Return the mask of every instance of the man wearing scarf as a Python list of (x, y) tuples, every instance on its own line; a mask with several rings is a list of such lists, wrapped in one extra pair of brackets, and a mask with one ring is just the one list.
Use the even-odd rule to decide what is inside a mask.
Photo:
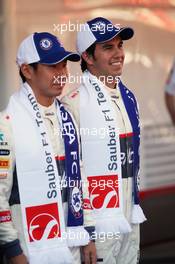
[(88, 211), (82, 209), (82, 198), (87, 199), (86, 183), (83, 179), (83, 175), (80, 171), (79, 148), (79, 142), (76, 131), (76, 127), (72, 117), (64, 108), (57, 98), (61, 93), (66, 81), (67, 71), (67, 60), (76, 62), (80, 59), (79, 54), (65, 50), (56, 36), (46, 32), (32, 34), (23, 40), (19, 47), (17, 55), (17, 62), (22, 80), (21, 88), (11, 96), (7, 108), (1, 113), (0, 124), (0, 246), (10, 264), (80, 264), (80, 246), (82, 246), (86, 256), (86, 263), (95, 263), (95, 244), (89, 241), (89, 233), (94, 232), (94, 223)]
[[(86, 176), (89, 183), (89, 189), (90, 201), (86, 200), (84, 203), (85, 208), (89, 208), (93, 215), (96, 222), (96, 237), (97, 261), (107, 264), (136, 264), (139, 260), (139, 224), (146, 220), (139, 203), (138, 177), (139, 173), (139, 151), (140, 137), (139, 114), (136, 100), (133, 94), (122, 82), (120, 78), (122, 71), (124, 61), (124, 57), (123, 41), (130, 39), (134, 34), (133, 29), (128, 27), (121, 28), (119, 25), (113, 25), (109, 20), (99, 17), (89, 21), (83, 25), (77, 35), (77, 50), (81, 57), (81, 68), (83, 72), (80, 87), (62, 99), (64, 106), (71, 111), (77, 121), (80, 130), (82, 149), (82, 157)], [(105, 240), (101, 241), (101, 234), (105, 234)]]

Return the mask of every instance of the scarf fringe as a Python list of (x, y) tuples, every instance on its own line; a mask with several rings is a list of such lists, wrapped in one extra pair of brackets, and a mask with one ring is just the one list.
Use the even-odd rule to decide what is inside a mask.
[(110, 232), (112, 232), (114, 234), (119, 233), (123, 234), (131, 232), (132, 230), (130, 225), (125, 217), (121, 215), (117, 215), (114, 219), (114, 217), (105, 219), (98, 219), (95, 226), (97, 234), (103, 233), (108, 234)]
[(73, 257), (69, 249), (65, 247), (60, 247), (59, 243), (58, 246), (55, 248), (49, 248), (47, 251), (47, 249), (36, 251), (32, 253), (30, 253), (29, 258), (29, 263), (32, 264), (40, 264), (38, 263), (47, 264), (70, 264), (74, 263)]
[(131, 219), (131, 223), (135, 224), (139, 224), (142, 223), (147, 220), (144, 214), (142, 209), (139, 204), (134, 204), (133, 206)]
[(88, 232), (85, 230), (83, 226), (78, 226), (76, 227), (67, 227), (67, 241), (68, 247), (80, 246), (84, 246), (88, 244), (90, 240)]

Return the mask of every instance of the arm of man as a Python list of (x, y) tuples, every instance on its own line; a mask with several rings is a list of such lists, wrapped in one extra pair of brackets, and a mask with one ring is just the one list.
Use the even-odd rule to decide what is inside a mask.
[(170, 115), (170, 117), (173, 123), (174, 126), (175, 124), (175, 60), (172, 66), (168, 75), (168, 77), (165, 84), (165, 94), (164, 92), (165, 97), (165, 101), (167, 109)]
[(12, 132), (11, 129), (9, 117), (2, 113), (0, 115), (0, 245), (6, 258), (8, 259), (11, 264), (27, 264), (27, 260), (22, 251), (18, 237), (17, 232), (14, 226), (12, 217), (11, 210), (9, 203), (9, 200), (11, 193), (13, 182), (13, 172), (14, 162), (11, 135)]
[(9, 260), (9, 264), (28, 264), (26, 257), (23, 253), (15, 257), (10, 258)]
[(88, 245), (87, 246), (83, 246), (82, 248), (82, 252), (84, 259), (84, 264), (96, 264), (97, 259), (96, 252), (96, 248), (95, 243), (94, 241), (90, 241)]
[(165, 102), (170, 115), (171, 119), (173, 123), (174, 126), (175, 124), (175, 95), (170, 94), (166, 92), (165, 93)]

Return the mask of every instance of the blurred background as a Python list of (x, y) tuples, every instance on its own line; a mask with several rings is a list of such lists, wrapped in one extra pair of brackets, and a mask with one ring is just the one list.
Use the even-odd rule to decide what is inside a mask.
[[(144, 208), (148, 221), (141, 226), (141, 263), (164, 263), (175, 263), (175, 255), (174, 251), (175, 245), (175, 182), (175, 130), (171, 123), (164, 101), (164, 86), (175, 56), (175, 0), (74, 0), (0, 0), (0, 111), (6, 106), (10, 94), (19, 87), (19, 83), (18, 69), (15, 63), (16, 51), (21, 40), (31, 33), (43, 31), (47, 31), (58, 36), (67, 49), (75, 50), (75, 41), (76, 33), (79, 29), (81, 23), (98, 16), (103, 16), (113, 21), (113, 23), (133, 27), (135, 31), (135, 37), (124, 44), (126, 55), (124, 70), (122, 78), (125, 83), (135, 94), (139, 102), (142, 126), (141, 161), (141, 179), (140, 183), (141, 191), (141, 202)], [(77, 62), (77, 65), (69, 65), (70, 73), (78, 77), (80, 73), (80, 68)], [(72, 83), (66, 87), (65, 92), (76, 87), (77, 83)]]

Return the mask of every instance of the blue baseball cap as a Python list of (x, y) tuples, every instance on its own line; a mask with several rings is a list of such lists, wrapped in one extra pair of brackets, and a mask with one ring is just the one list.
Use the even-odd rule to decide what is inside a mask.
[(80, 60), (80, 56), (76, 53), (68, 51), (67, 52), (61, 44), (57, 37), (47, 32), (42, 32), (40, 33), (34, 33), (29, 36), (22, 41), (19, 47), (17, 54), (17, 58), (16, 60), (18, 65), (20, 66), (23, 64), (39, 63), (44, 64), (51, 65), (56, 64), (66, 59), (72, 61), (78, 61)]
[(76, 45), (77, 47), (77, 51), (80, 55), (86, 50), (94, 43), (102, 43), (108, 41), (112, 39), (116, 36), (118, 35), (120, 36), (122, 40), (127, 40), (133, 37), (134, 33), (133, 29), (129, 27), (120, 27), (119, 25), (115, 25), (110, 21), (105, 18), (101, 17), (98, 17), (91, 20), (86, 22), (86, 23), (81, 25), (81, 30), (78, 32), (77, 37), (77, 41)]

